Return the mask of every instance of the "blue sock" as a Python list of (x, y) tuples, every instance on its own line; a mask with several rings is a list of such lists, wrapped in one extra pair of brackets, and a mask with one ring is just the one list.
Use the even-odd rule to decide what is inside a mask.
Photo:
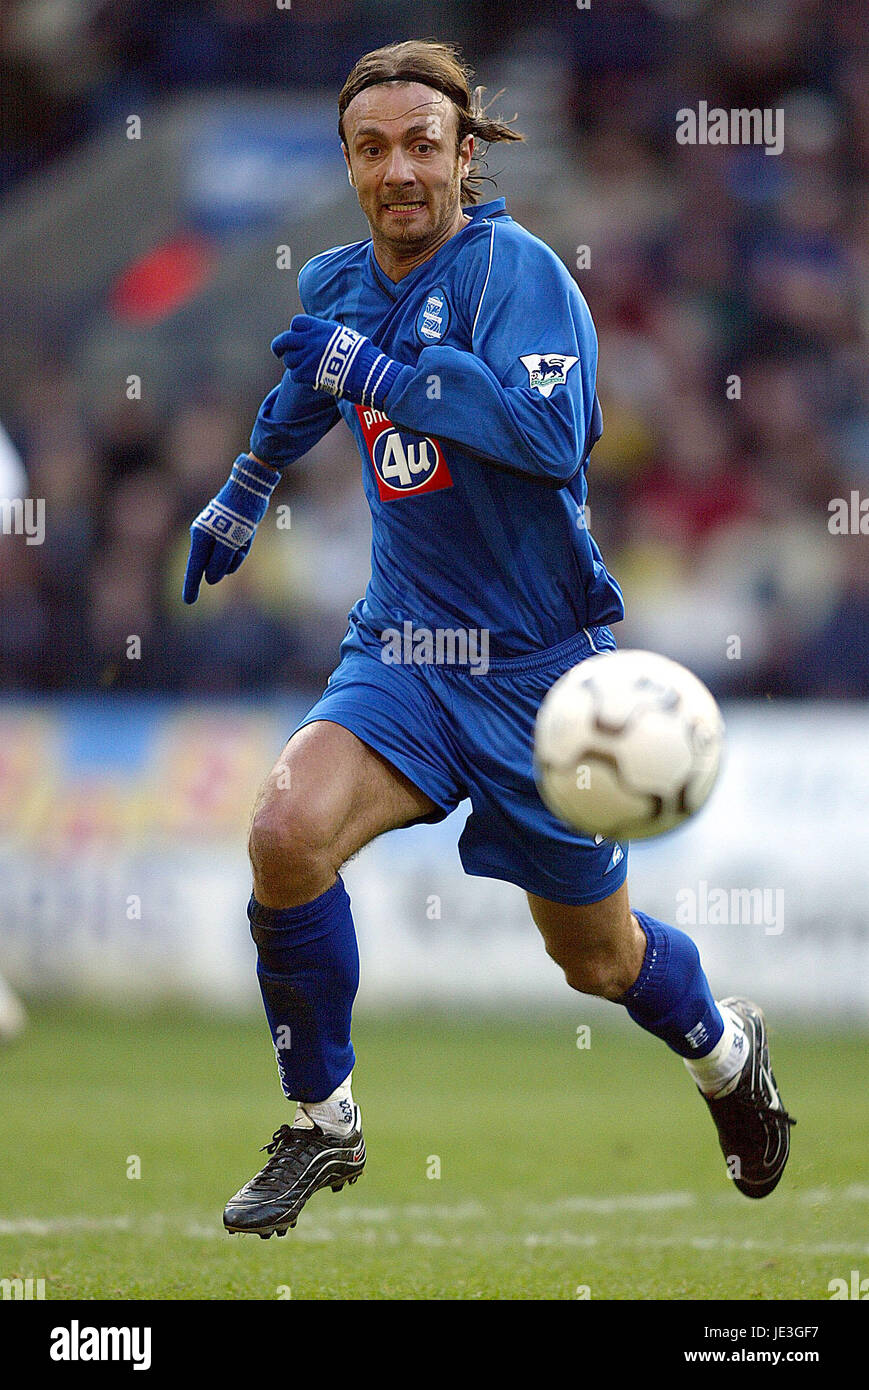
[(724, 1024), (701, 966), (697, 946), (685, 933), (633, 909), (633, 913), (648, 939), (645, 957), (637, 980), (617, 1001), (625, 1006), (630, 1017), (643, 1028), (661, 1039), (673, 1050), (685, 1058), (699, 1058), (711, 1052), (723, 1034)]
[(285, 909), (263, 907), (252, 895), (248, 906), (251, 934), (258, 951), (257, 976), (276, 1053), (282, 1088), (287, 1099), (315, 1102), (324, 1100), (349, 1076), (356, 1059), (350, 1039), (351, 1012), (359, 981), (359, 957), (349, 898), (340, 875), (333, 886), (312, 902)]

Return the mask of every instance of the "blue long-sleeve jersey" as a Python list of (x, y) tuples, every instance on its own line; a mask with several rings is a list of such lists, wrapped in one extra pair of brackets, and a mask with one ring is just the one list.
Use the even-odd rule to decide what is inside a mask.
[(372, 575), (355, 615), (378, 633), (410, 621), (416, 626), (487, 629), (491, 658), (518, 656), (557, 644), (587, 626), (612, 623), (624, 617), (622, 596), (585, 524), (588, 455), (603, 426), (595, 392), (597, 341), (590, 313), (577, 285), (552, 250), (511, 219), (501, 199), (464, 210), (472, 221), (396, 285), (377, 265), (370, 239), (330, 250), (309, 260), (298, 277), (304, 312), (343, 323), (369, 337), (388, 356), (416, 371), (395, 383), (379, 413), (295, 383), (288, 372), (264, 401), (251, 436), (251, 452), (280, 469), (304, 454), (343, 416), (361, 451), (364, 490), (372, 513)]

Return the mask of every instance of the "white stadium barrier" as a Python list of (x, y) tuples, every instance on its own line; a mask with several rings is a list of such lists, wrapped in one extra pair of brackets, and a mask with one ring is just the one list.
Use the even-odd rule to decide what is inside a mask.
[[(4, 749), (0, 849), (0, 969), (24, 993), (94, 996), (120, 1002), (185, 997), (211, 1007), (258, 1008), (254, 952), (244, 914), (250, 886), (244, 843), (251, 799), (293, 720), (235, 707), (217, 720), (213, 708), (149, 706), (138, 722), (127, 709), (113, 722), (77, 706), (57, 712), (8, 706), (0, 715)], [(869, 722), (865, 709), (835, 704), (803, 706), (765, 703), (724, 707), (728, 733), (726, 765), (710, 802), (693, 823), (671, 835), (630, 848), (629, 882), (633, 904), (686, 930), (697, 941), (715, 993), (747, 992), (782, 1011), (863, 1021), (869, 1016)], [(521, 891), (509, 884), (464, 876), (455, 845), (468, 810), (467, 803), (445, 821), (380, 837), (343, 870), (354, 907), (363, 965), (359, 1007), (490, 1005), (594, 1010), (605, 1006), (577, 998), (544, 952)]]

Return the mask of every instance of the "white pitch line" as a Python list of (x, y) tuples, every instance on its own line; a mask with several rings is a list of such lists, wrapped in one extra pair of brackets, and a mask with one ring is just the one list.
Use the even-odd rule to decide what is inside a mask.
[(128, 1217), (109, 1217), (95, 1218), (83, 1216), (68, 1216), (49, 1219), (26, 1218), (12, 1219), (0, 1218), (0, 1236), (9, 1235), (23, 1235), (46, 1236), (78, 1232), (110, 1231), (127, 1232), (134, 1230), (132, 1219)]
[(792, 1243), (759, 1239), (685, 1234), (663, 1235), (637, 1235), (621, 1238), (606, 1234), (584, 1234), (563, 1230), (517, 1237), (527, 1246), (588, 1247), (602, 1245), (609, 1249), (615, 1248), (632, 1249), (636, 1247), (667, 1248), (688, 1248), (699, 1251), (726, 1251), (772, 1255), (809, 1256), (869, 1256), (869, 1242), (839, 1243), (833, 1242), (811, 1243)]
[[(502, 1219), (497, 1211), (472, 1201), (452, 1206), (445, 1204), (408, 1204), (397, 1206), (362, 1206), (346, 1204), (330, 1215), (329, 1224), (383, 1226), (394, 1222), (463, 1223)], [(527, 1204), (520, 1210), (523, 1216), (539, 1220), (549, 1215), (580, 1214), (605, 1216), (622, 1212), (656, 1212), (693, 1207), (698, 1202), (695, 1194), (684, 1192), (654, 1194), (633, 1194), (604, 1198), (577, 1196), (540, 1204)], [(0, 1236), (29, 1234), (34, 1236), (115, 1230), (121, 1232), (133, 1230), (131, 1217), (92, 1217), (73, 1215), (54, 1218), (0, 1218)], [(185, 1219), (153, 1213), (142, 1219), (137, 1229), (146, 1234), (160, 1235)], [(183, 1230), (192, 1235), (199, 1234), (197, 1223), (187, 1220)], [(209, 1228), (206, 1223), (201, 1223), (203, 1235)]]
[[(566, 1250), (591, 1250), (598, 1245), (625, 1251), (640, 1248), (788, 1255), (795, 1258), (828, 1255), (869, 1258), (869, 1244), (864, 1241), (780, 1241), (749, 1237), (684, 1233), (658, 1234), (638, 1232), (630, 1236), (562, 1229), (533, 1232), (480, 1231), (443, 1233), (419, 1222), (466, 1222), (470, 1219), (499, 1219), (497, 1213), (470, 1201), (455, 1207), (440, 1205), (404, 1207), (346, 1207), (324, 1220), (321, 1213), (301, 1223), (290, 1238), (305, 1245), (347, 1241), (362, 1245), (415, 1246), (431, 1248), (504, 1248), (520, 1245), (530, 1251), (548, 1247)], [(50, 1237), (82, 1233), (127, 1234), (157, 1238), (173, 1233), (194, 1240), (228, 1240), (218, 1217), (212, 1221), (156, 1212), (137, 1222), (129, 1216), (59, 1216), (55, 1218), (0, 1218), (0, 1236)], [(667, 1211), (693, 1204), (683, 1200), (692, 1194), (659, 1193), (647, 1211)], [(608, 1215), (614, 1211), (637, 1211), (637, 1195), (605, 1199), (620, 1204), (603, 1212), (600, 1206), (583, 1209), (592, 1215)], [(547, 1207), (523, 1208), (527, 1216), (565, 1215), (565, 1202), (553, 1202)], [(860, 1187), (847, 1190), (853, 1201), (867, 1200)], [(413, 1223), (412, 1231), (388, 1224), (403, 1219)]]
[[(823, 1256), (869, 1257), (869, 1244), (865, 1240), (852, 1242), (795, 1242), (718, 1235), (638, 1233), (628, 1236), (560, 1229), (552, 1231), (526, 1232), (481, 1231), (444, 1233), (416, 1226), (411, 1232), (384, 1224), (381, 1216), (390, 1209), (366, 1208), (356, 1215), (377, 1216), (372, 1225), (362, 1220), (356, 1229), (335, 1229), (316, 1220), (302, 1222), (290, 1238), (305, 1245), (329, 1243), (336, 1240), (371, 1246), (400, 1247), (410, 1245), (432, 1248), (475, 1249), (521, 1246), (527, 1249), (545, 1248), (590, 1249), (603, 1245), (608, 1249), (666, 1248), (691, 1249), (700, 1252), (737, 1252), (796, 1257)], [(227, 1240), (227, 1236), (217, 1218), (213, 1223), (165, 1214), (154, 1214), (137, 1223), (128, 1217), (104, 1217), (69, 1216), (52, 1220), (30, 1218), (0, 1219), (0, 1236), (25, 1235), (39, 1237), (62, 1236), (78, 1233), (132, 1234), (160, 1239), (170, 1232), (194, 1240)], [(412, 1208), (443, 1218), (451, 1211), (467, 1212), (467, 1208)]]
[(807, 1205), (827, 1204), (831, 1202), (841, 1201), (858, 1203), (869, 1202), (869, 1184), (851, 1184), (842, 1189), (832, 1189), (824, 1187), (805, 1191), (798, 1194), (798, 1200)]
[(658, 1194), (629, 1194), (611, 1197), (574, 1196), (533, 1207), (525, 1207), (526, 1213), (568, 1213), (609, 1215), (624, 1211), (641, 1212), (669, 1211), (696, 1206), (698, 1199), (695, 1193), (678, 1191)]
[[(504, 1217), (500, 1209), (469, 1201), (457, 1204), (415, 1204), (363, 1206), (349, 1202), (326, 1215), (316, 1210), (299, 1226), (294, 1238), (305, 1243), (326, 1243), (338, 1238), (383, 1244), (463, 1245), (461, 1233), (439, 1234), (436, 1228), (475, 1225), (472, 1242), (494, 1244), (593, 1246), (601, 1241), (622, 1246), (676, 1246), (696, 1249), (777, 1251), (793, 1254), (869, 1254), (866, 1241), (788, 1245), (765, 1240), (740, 1240), (726, 1235), (642, 1234), (622, 1238), (605, 1229), (605, 1234), (565, 1229), (507, 1233), (478, 1229), (489, 1222), (498, 1228)], [(154, 1213), (135, 1221), (129, 1216), (89, 1216), (78, 1214), (53, 1217), (0, 1218), (0, 1236), (54, 1237), (80, 1233), (135, 1234), (156, 1238), (172, 1232), (197, 1240), (225, 1237), (219, 1216)], [(603, 1197), (578, 1194), (544, 1203), (527, 1203), (512, 1213), (532, 1225), (567, 1216), (603, 1219), (623, 1212), (651, 1215), (693, 1210), (699, 1203), (698, 1194), (687, 1191), (622, 1194)], [(851, 1184), (839, 1189), (825, 1187), (777, 1194), (777, 1204), (837, 1208), (869, 1202), (869, 1184)], [(725, 1190), (703, 1199), (719, 1208), (732, 1204), (733, 1194)], [(400, 1230), (407, 1223), (414, 1227), (410, 1232)]]
[(444, 1204), (409, 1204), (398, 1206), (386, 1206), (370, 1207), (351, 1205), (342, 1206), (333, 1216), (338, 1220), (357, 1220), (378, 1223), (399, 1220), (416, 1221), (433, 1219), (454, 1222), (481, 1221), (493, 1215), (491, 1210), (477, 1202), (472, 1201), (453, 1206)]

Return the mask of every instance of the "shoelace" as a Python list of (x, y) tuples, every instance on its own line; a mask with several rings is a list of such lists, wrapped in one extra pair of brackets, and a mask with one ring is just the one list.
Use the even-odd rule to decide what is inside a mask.
[(278, 1149), (295, 1133), (289, 1125), (283, 1124), (278, 1130), (274, 1132), (272, 1139), (267, 1145), (262, 1146), (261, 1150), (270, 1154), (275, 1154)]
[[(307, 1146), (303, 1140), (313, 1138), (312, 1131), (294, 1129), (285, 1123), (274, 1133), (270, 1142), (260, 1150), (271, 1155), (261, 1171), (251, 1182), (258, 1188), (268, 1188), (278, 1185), (283, 1185), (287, 1180), (285, 1165), (287, 1160), (304, 1158)], [(290, 1150), (288, 1142), (291, 1138), (296, 1141)], [(307, 1152), (313, 1153), (313, 1146)]]

